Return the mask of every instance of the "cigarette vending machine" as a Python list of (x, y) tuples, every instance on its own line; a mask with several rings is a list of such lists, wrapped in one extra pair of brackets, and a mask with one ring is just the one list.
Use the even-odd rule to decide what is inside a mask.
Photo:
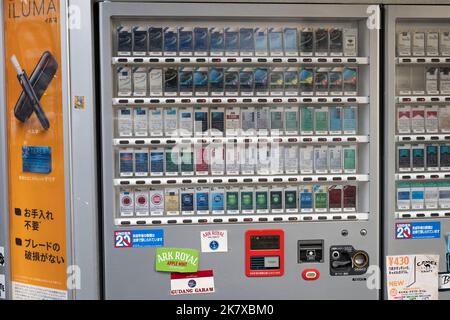
[(367, 281), (373, 273), (369, 267), (379, 265), (379, 175), (378, 28), (368, 23), (367, 6), (352, 5), (242, 4), (180, 3), (172, 4), (109, 1), (99, 3), (103, 195), (104, 269), (105, 298), (110, 299), (315, 299), (378, 299), (379, 291)]
[(94, 32), (92, 2), (83, 0), (33, 1), (5, 0), (0, 2), (0, 220), (0, 299), (33, 300), (99, 299), (101, 295), (100, 280), (100, 256), (98, 207), (97, 156), (94, 62)]
[[(386, 81), (387, 89), (385, 115), (385, 219), (385, 235), (384, 244), (386, 257), (386, 299), (449, 299), (450, 295), (444, 291), (448, 288), (449, 276), (449, 247), (448, 243), (450, 208), (450, 33), (449, 7), (440, 6), (422, 6), (419, 11), (416, 6), (388, 6), (386, 23), (387, 45)], [(397, 271), (401, 269), (408, 278), (403, 279)]]

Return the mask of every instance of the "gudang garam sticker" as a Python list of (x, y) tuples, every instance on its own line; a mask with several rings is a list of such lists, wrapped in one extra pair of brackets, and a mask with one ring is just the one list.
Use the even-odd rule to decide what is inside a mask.
[(386, 259), (388, 294), (388, 300), (438, 300), (438, 292), (439, 280), (438, 275), (439, 255), (404, 255), (402, 256), (387, 256)]
[(163, 248), (158, 248), (156, 251), (156, 260), (155, 260), (157, 272), (164, 272), (187, 273), (194, 273), (198, 271), (199, 257), (199, 250), (189, 249)]

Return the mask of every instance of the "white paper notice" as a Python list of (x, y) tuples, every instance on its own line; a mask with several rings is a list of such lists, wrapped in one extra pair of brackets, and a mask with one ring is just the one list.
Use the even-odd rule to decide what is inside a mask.
[(5, 267), (6, 265), (6, 260), (4, 247), (0, 247), (0, 267)]
[(6, 280), (5, 275), (1, 274), (0, 275), (0, 299), (6, 299)]
[(388, 294), (388, 300), (437, 300), (438, 296), (439, 276), (438, 278), (439, 255), (405, 255), (403, 256), (387, 256), (386, 259)]
[(227, 231), (220, 230), (218, 231), (207, 231), (201, 232), (201, 247), (203, 253), (220, 252), (228, 252), (228, 236)]
[(210, 294), (215, 292), (214, 275), (212, 270), (208, 270), (204, 271), (200, 271), (196, 273), (185, 274), (179, 273), (171, 273), (171, 288), (170, 295), (182, 295), (205, 294)]

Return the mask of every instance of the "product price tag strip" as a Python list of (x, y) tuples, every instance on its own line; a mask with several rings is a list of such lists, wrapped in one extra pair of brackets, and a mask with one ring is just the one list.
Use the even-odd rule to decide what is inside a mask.
[(450, 57), (405, 57), (401, 58), (397, 58), (396, 61), (397, 64), (434, 64), (432, 65), (439, 64), (449, 64), (450, 62)]
[(203, 185), (226, 184), (251, 184), (255, 183), (260, 184), (273, 184), (296, 183), (300, 182), (313, 183), (331, 182), (335, 183), (348, 182), (369, 182), (369, 175), (360, 174), (356, 175), (342, 174), (344, 175), (302, 175), (294, 176), (290, 175), (282, 176), (267, 176), (263, 177), (259, 176), (230, 176), (224, 177), (220, 176), (216, 177), (176, 177), (160, 178), (156, 177), (144, 179), (115, 179), (113, 184), (117, 187), (132, 186), (154, 186), (177, 185)]
[(396, 180), (408, 180), (406, 181), (413, 180), (440, 180), (449, 179), (450, 177), (450, 172), (421, 172), (419, 173), (408, 173), (396, 174)]
[(171, 107), (177, 105), (214, 105), (225, 104), (229, 103), (235, 105), (246, 104), (250, 105), (273, 104), (346, 104), (348, 103), (355, 104), (369, 104), (369, 97), (355, 96), (326, 96), (320, 97), (316, 96), (312, 97), (280, 97), (274, 96), (272, 97), (171, 97), (135, 98), (113, 98), (113, 106), (128, 106), (132, 107), (153, 106), (167, 106)]
[(450, 210), (431, 210), (427, 211), (423, 210), (419, 210), (417, 211), (416, 211), (395, 212), (395, 217), (398, 219), (412, 219), (417, 218), (415, 219), (426, 218), (450, 218)]
[(138, 57), (112, 57), (112, 65), (150, 65), (152, 66), (160, 64), (166, 65), (169, 64), (180, 64), (185, 65), (189, 64), (198, 65), (236, 65), (240, 64), (249, 65), (253, 64), (260, 65), (270, 64), (273, 65), (281, 65), (285, 64), (292, 65), (313, 65), (317, 64), (322, 65), (340, 65), (344, 64), (349, 65), (369, 65), (369, 58), (365, 57), (269, 57), (265, 56), (245, 57), (225, 57), (221, 56), (209, 57), (180, 57), (176, 56), (170, 57)]
[(314, 214), (297, 214), (279, 215), (275, 214), (267, 215), (234, 215), (202, 216), (190, 217), (186, 216), (182, 217), (170, 217), (136, 218), (121, 218), (115, 219), (115, 224), (119, 226), (171, 225), (202, 224), (225, 224), (248, 223), (283, 223), (303, 222), (348, 221), (369, 221), (369, 213), (316, 213)]
[(444, 142), (448, 140), (450, 140), (450, 132), (446, 134), (423, 134), (401, 135), (397, 135), (396, 137), (396, 141), (399, 142)]
[(396, 97), (396, 103), (399, 104), (403, 104), (422, 103), (449, 103), (450, 101), (450, 96), (446, 95), (412, 95), (410, 96), (400, 96)]
[(293, 144), (309, 144), (313, 143), (322, 144), (326, 144), (331, 143), (335, 144), (356, 143), (369, 143), (369, 136), (340, 135), (334, 136), (316, 136), (265, 136), (255, 137), (235, 136), (224, 137), (220, 136), (204, 137), (174, 137), (160, 138), (156, 137), (152, 138), (132, 138), (128, 139), (124, 138), (114, 139), (114, 146), (122, 147), (131, 146), (144, 146), (173, 145), (199, 143), (205, 144), (216, 143), (221, 143), (225, 144), (230, 143), (270, 143)]

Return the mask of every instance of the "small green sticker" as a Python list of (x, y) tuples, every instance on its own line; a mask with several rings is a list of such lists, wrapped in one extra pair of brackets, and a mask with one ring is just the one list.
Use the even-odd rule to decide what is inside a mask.
[(192, 249), (186, 249), (164, 248), (156, 248), (156, 271), (159, 272), (191, 273), (194, 273), (198, 271), (199, 257), (199, 251)]
[(302, 131), (313, 131), (313, 110), (312, 108), (304, 107), (302, 110), (301, 123)]
[(242, 191), (241, 194), (241, 209), (244, 210), (253, 210), (253, 192), (251, 191)]
[(328, 131), (328, 111), (316, 111), (316, 131)]
[(270, 196), (271, 209), (282, 209), (282, 191), (271, 191)]
[(227, 192), (226, 195), (226, 200), (227, 210), (239, 210), (239, 200), (238, 202), (239, 193), (237, 192)]
[(316, 209), (325, 209), (327, 208), (328, 196), (326, 192), (320, 192), (320, 191), (315, 193), (315, 199)]
[(179, 161), (179, 157), (177, 152), (173, 151), (175, 149), (171, 148), (166, 151), (166, 172), (173, 173), (178, 173), (179, 169), (179, 164), (178, 166)]
[(296, 209), (297, 207), (297, 191), (293, 191), (289, 190), (290, 191), (285, 191), (285, 208), (288, 209)]
[(344, 169), (347, 170), (355, 170), (356, 168), (356, 153), (354, 149), (345, 149), (344, 152)]
[(286, 130), (298, 130), (298, 118), (297, 120), (298, 115), (297, 111), (286, 111), (285, 114), (285, 116)]
[(259, 210), (263, 210), (268, 209), (268, 192), (266, 191), (260, 191), (256, 192), (256, 208)]

